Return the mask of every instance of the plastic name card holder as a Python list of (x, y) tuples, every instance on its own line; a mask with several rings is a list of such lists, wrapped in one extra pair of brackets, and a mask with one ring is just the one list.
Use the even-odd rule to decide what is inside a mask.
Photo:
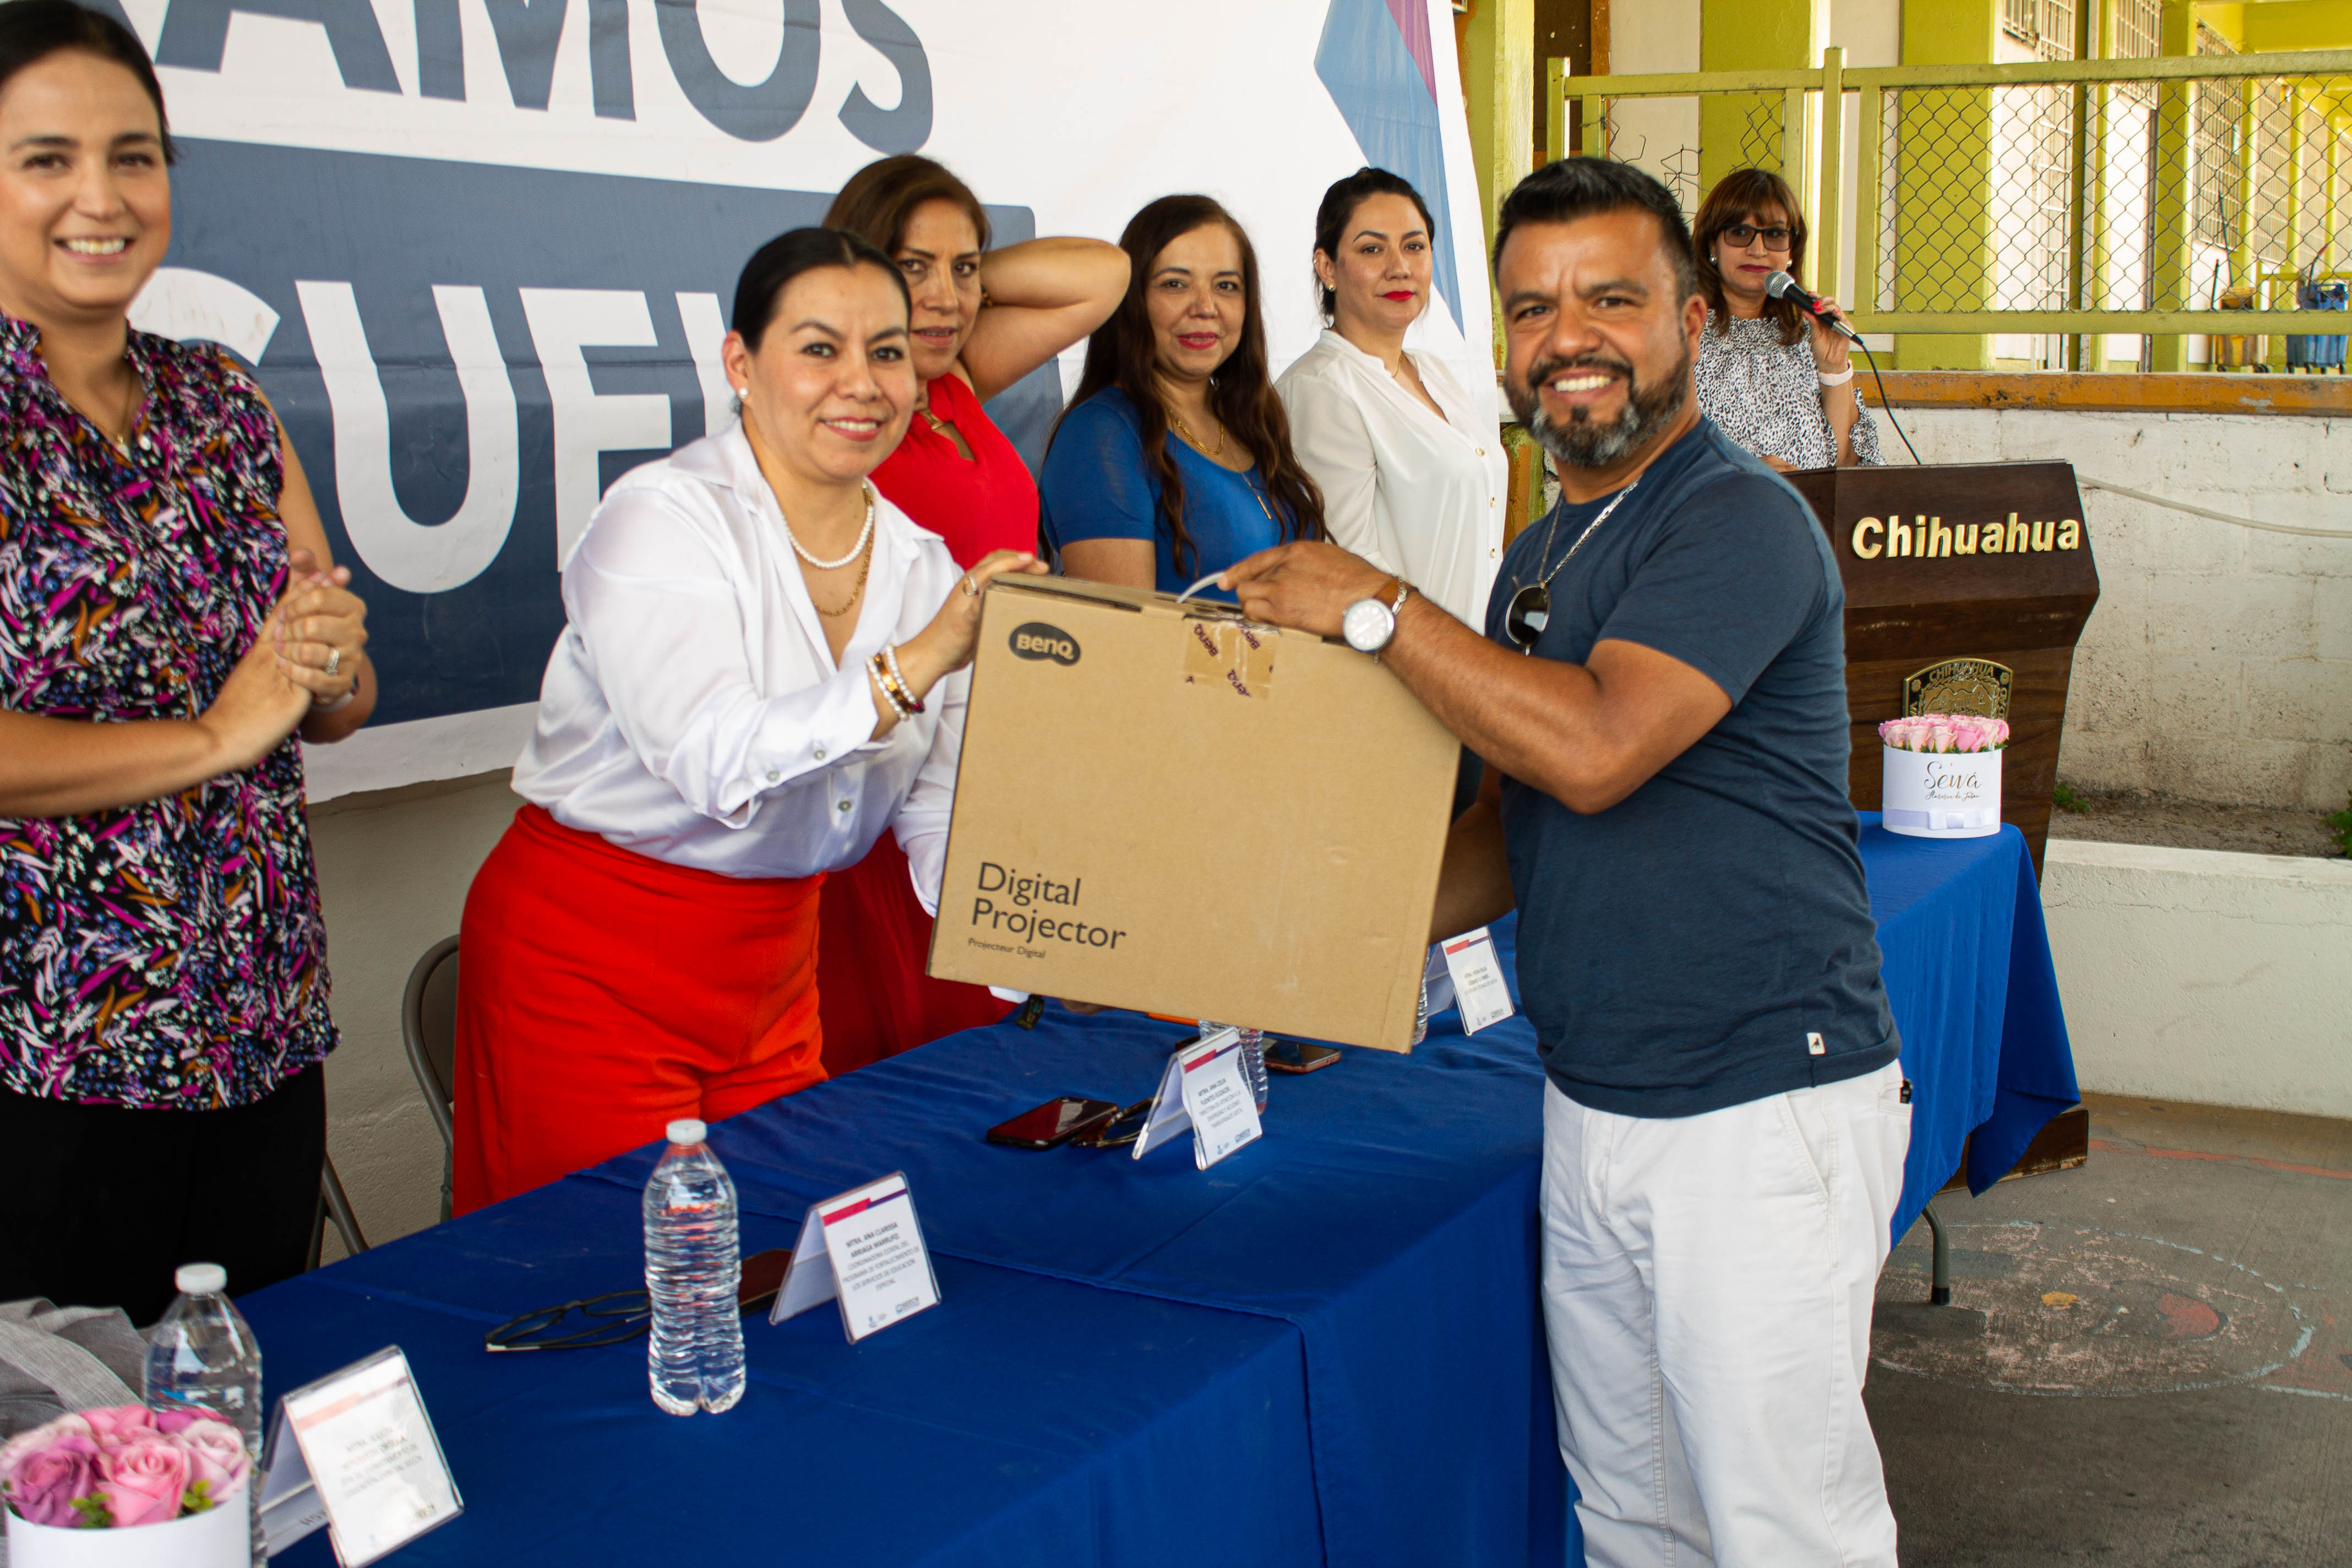
[(810, 1206), (786, 1279), (769, 1319), (774, 1325), (829, 1299), (837, 1301), (846, 1338), (852, 1343), (938, 1303), (940, 1293), (903, 1173), (897, 1173)]
[(1133, 1146), (1133, 1158), (1138, 1159), (1189, 1127), (1192, 1132), (1196, 1167), (1204, 1170), (1262, 1135), (1262, 1127), (1242, 1059), (1239, 1028), (1227, 1026), (1208, 1037), (1180, 1047), (1170, 1058), (1143, 1131)]
[(1513, 1015), (1514, 1009), (1488, 928), (1483, 927), (1446, 939), (1440, 945), (1465, 1035), (1471, 1035)]
[(463, 1512), (463, 1504), (402, 1351), (390, 1347), (283, 1396), (277, 1405), (266, 1446), (260, 1501), (267, 1550), (273, 1556), (325, 1524), (338, 1562), (345, 1568), (362, 1568)]

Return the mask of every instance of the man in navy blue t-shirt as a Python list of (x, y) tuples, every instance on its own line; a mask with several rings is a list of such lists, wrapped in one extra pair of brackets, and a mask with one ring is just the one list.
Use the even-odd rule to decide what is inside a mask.
[(1326, 544), (1292, 544), (1252, 557), (1226, 574), (1248, 613), (1375, 651), (1488, 767), (1487, 789), (1450, 841), (1434, 931), (1451, 934), (1519, 909), (1519, 984), (1547, 1069), (1542, 1277), (1560, 1438), (1592, 1563), (1895, 1563), (1895, 1532), (1862, 1397), (1874, 1282), (1901, 1184), (1910, 1120), (1850, 805), (1841, 583), (1828, 546), (1795, 490), (1698, 415), (1691, 368), (1705, 324), (1687, 227), (1670, 193), (1628, 163), (1570, 158), (1535, 172), (1503, 204), (1496, 252), (1513, 409), (1556, 460), (1562, 497), (1508, 552), (1480, 636), (1362, 561)]

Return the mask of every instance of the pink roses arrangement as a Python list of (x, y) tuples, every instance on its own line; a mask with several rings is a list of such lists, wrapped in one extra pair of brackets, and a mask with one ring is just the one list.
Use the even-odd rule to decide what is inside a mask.
[(213, 1416), (181, 1408), (154, 1413), (140, 1405), (121, 1405), (65, 1415), (0, 1445), (0, 1493), (16, 1514), (32, 1523), (68, 1528), (119, 1528), (164, 1522), (217, 1507), (240, 1492), (249, 1478), (249, 1458), (237, 1428)]
[(1884, 721), (1877, 728), (1885, 746), (1918, 752), (1974, 752), (2004, 749), (2010, 737), (2010, 725), (2003, 720), (1962, 715), (1928, 714)]

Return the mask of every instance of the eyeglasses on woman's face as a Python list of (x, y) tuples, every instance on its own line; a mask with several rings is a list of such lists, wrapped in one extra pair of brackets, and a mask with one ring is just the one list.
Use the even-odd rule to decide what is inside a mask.
[(1721, 238), (1735, 248), (1746, 249), (1760, 236), (1768, 250), (1785, 253), (1790, 249), (1793, 234), (1791, 227), (1779, 226), (1761, 227), (1742, 222), (1720, 231)]

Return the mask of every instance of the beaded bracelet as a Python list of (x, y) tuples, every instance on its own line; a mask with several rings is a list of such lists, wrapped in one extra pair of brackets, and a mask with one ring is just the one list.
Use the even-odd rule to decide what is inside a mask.
[(866, 661), (869, 677), (898, 719), (903, 721), (912, 716), (911, 711), (894, 687), (883, 658), (877, 653)]
[(882, 652), (887, 662), (890, 673), (901, 694), (906, 700), (913, 712), (919, 713), (925, 710), (923, 702), (913, 694), (910, 684), (906, 681), (896, 656), (895, 645), (886, 645)]

